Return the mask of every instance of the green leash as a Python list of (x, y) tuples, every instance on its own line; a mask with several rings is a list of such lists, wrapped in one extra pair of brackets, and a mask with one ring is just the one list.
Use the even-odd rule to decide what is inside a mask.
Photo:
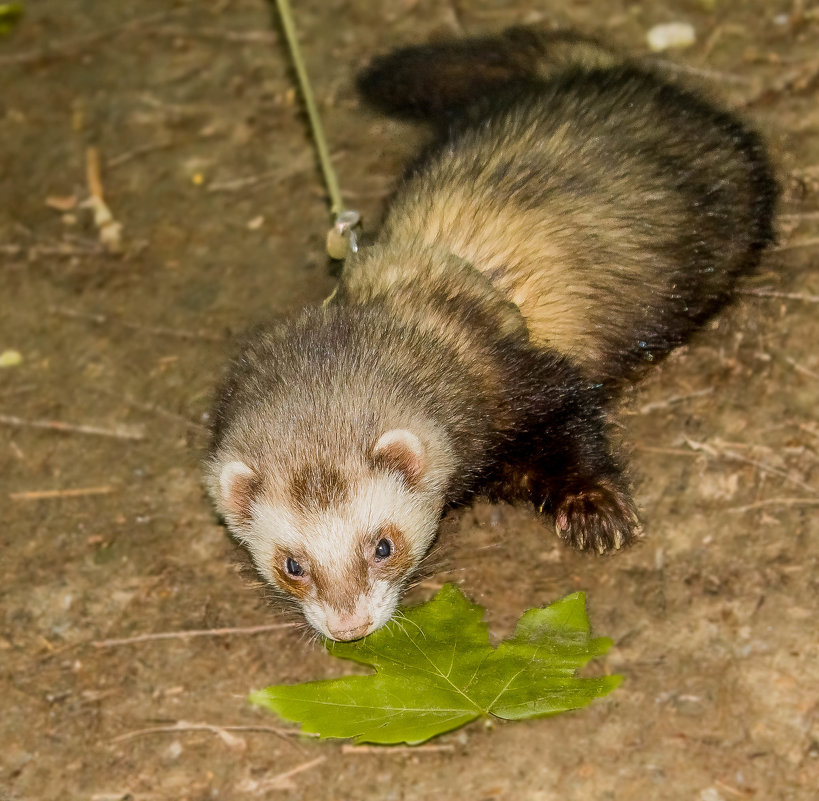
[(336, 174), (332, 164), (321, 120), (299, 47), (289, 0), (275, 0), (287, 41), (292, 61), (296, 71), (302, 95), (307, 111), (313, 137), (331, 204), (331, 212), (334, 216), (334, 223), (327, 235), (327, 251), (332, 259), (344, 259), (349, 253), (357, 251), (356, 235), (354, 229), (360, 221), (360, 215), (357, 211), (345, 208)]

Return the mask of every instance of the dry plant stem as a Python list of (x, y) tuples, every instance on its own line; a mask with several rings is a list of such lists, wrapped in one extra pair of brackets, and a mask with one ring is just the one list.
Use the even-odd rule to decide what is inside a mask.
[(142, 156), (150, 153), (169, 149), (174, 146), (172, 141), (145, 145), (135, 148), (110, 158), (106, 160), (105, 165), (108, 170), (118, 167)]
[(200, 28), (164, 26), (153, 29), (152, 34), (158, 36), (186, 39), (196, 38), (208, 40), (232, 42), (246, 44), (260, 44), (268, 46), (276, 43), (278, 38), (275, 32), (263, 30), (232, 31), (215, 28)]
[(819, 505), (819, 499), (801, 498), (770, 498), (746, 505), (738, 507), (729, 508), (725, 511), (736, 513), (740, 513), (772, 506), (814, 506)]
[(819, 303), (819, 295), (815, 295), (802, 293), (787, 292), (764, 289), (739, 289), (735, 291), (739, 294), (761, 297), (795, 300), (813, 303)]
[(747, 77), (739, 74), (729, 73), (688, 64), (679, 63), (661, 58), (651, 57), (648, 61), (669, 72), (687, 73), (703, 77), (714, 81), (721, 84), (729, 84), (748, 85), (754, 83), (753, 79)]
[(104, 648), (135, 644), (148, 641), (178, 639), (187, 639), (193, 637), (247, 635), (252, 635), (282, 629), (295, 627), (297, 623), (281, 623), (279, 624), (270, 624), (247, 627), (232, 627), (212, 629), (185, 630), (173, 632), (164, 632), (144, 634), (126, 638), (116, 638), (97, 641), (92, 642), (93, 647)]
[(639, 443), (634, 445), (634, 449), (651, 453), (655, 453), (688, 457), (695, 458), (699, 455), (693, 451), (676, 448), (657, 446), (651, 446), (640, 444)]
[(121, 249), (121, 236), (122, 226), (114, 217), (104, 198), (100, 169), (100, 158), (98, 148), (89, 146), (86, 151), (86, 174), (90, 197), (83, 205), (91, 209), (94, 217), (94, 223), (97, 229), (100, 242), (109, 253), (118, 253)]
[(443, 752), (450, 753), (455, 751), (455, 746), (449, 745), (390, 746), (387, 750), (384, 746), (375, 746), (344, 744), (341, 749), (342, 754), (346, 755), (359, 754), (373, 754), (383, 757), (385, 753), (394, 754), (398, 753), (403, 754), (435, 753), (439, 753)]
[(819, 374), (805, 367), (797, 362), (793, 358), (785, 356), (785, 361), (789, 364), (799, 373), (815, 379), (819, 380)]
[(68, 433), (107, 437), (125, 440), (145, 440), (145, 435), (141, 428), (124, 424), (112, 429), (92, 425), (72, 424), (60, 421), (48, 420), (35, 420), (25, 419), (13, 416), (0, 414), (0, 424), (21, 428), (38, 428)]
[(775, 251), (779, 252), (806, 247), (814, 247), (819, 245), (819, 237), (815, 238), (811, 238), (785, 243), (774, 248)]
[(89, 191), (92, 196), (102, 202), (104, 198), (100, 170), (99, 150), (95, 147), (88, 147), (86, 150), (86, 174)]
[(764, 88), (747, 99), (741, 104), (741, 108), (747, 108), (762, 102), (769, 102), (787, 93), (800, 93), (808, 90), (819, 77), (819, 58), (812, 58), (807, 60), (773, 84)]
[(720, 787), (722, 790), (735, 797), (744, 799), (748, 799), (748, 793), (744, 791), (738, 790), (735, 788), (718, 779), (715, 779), (714, 782), (715, 785)]
[(43, 256), (61, 257), (65, 258), (84, 257), (102, 254), (105, 250), (96, 244), (92, 247), (84, 246), (74, 246), (65, 243), (53, 246), (45, 245), (34, 245), (28, 248), (14, 244), (6, 244), (0, 245), (0, 252), (10, 256), (19, 256), (25, 253), (26, 257), (31, 261)]
[(49, 313), (74, 319), (85, 320), (99, 324), (112, 324), (151, 335), (164, 336), (193, 340), (205, 340), (217, 342), (224, 342), (228, 338), (199, 331), (187, 331), (157, 326), (149, 326), (122, 320), (106, 315), (82, 312), (62, 307), (49, 307)]
[(256, 175), (210, 183), (205, 191), (213, 193), (242, 191), (251, 188), (257, 187), (285, 177), (289, 177), (286, 172), (278, 169), (264, 172)]
[(147, 25), (161, 21), (177, 14), (180, 9), (173, 9), (160, 12), (133, 19), (122, 25), (107, 29), (90, 35), (51, 44), (38, 50), (0, 56), (0, 66), (13, 64), (22, 65), (34, 63), (41, 61), (70, 57), (76, 54), (85, 52), (91, 47), (101, 42), (110, 42), (120, 35), (137, 30)]
[(702, 62), (707, 62), (713, 50), (726, 32), (726, 26), (723, 24), (716, 25), (707, 38), (703, 46), (699, 55), (699, 60)]
[(142, 402), (132, 398), (130, 396), (117, 393), (101, 388), (95, 390), (109, 397), (115, 398), (136, 409), (165, 418), (178, 423), (192, 430), (199, 432), (203, 432), (208, 431), (206, 427), (187, 418), (180, 414), (176, 413), (157, 405)]
[(37, 389), (37, 384), (25, 384), (0, 391), (0, 398), (7, 398), (16, 395), (22, 394)]
[(723, 458), (756, 467), (764, 473), (778, 476), (784, 481), (799, 487), (814, 494), (819, 494), (819, 490), (797, 479), (791, 477), (784, 471), (763, 462), (747, 458), (731, 450), (718, 448), (713, 446), (686, 438), (686, 442), (693, 450), (702, 452), (715, 458)]
[(638, 410), (640, 414), (647, 414), (659, 410), (668, 408), (674, 404), (687, 400), (705, 396), (713, 393), (713, 387), (709, 387), (702, 390), (682, 395), (673, 396), (665, 400), (652, 402), (645, 404)]
[(777, 216), (781, 220), (803, 220), (808, 219), (810, 220), (815, 219), (819, 219), (819, 211), (813, 212), (804, 212), (782, 213)]
[(223, 732), (256, 732), (271, 733), (281, 737), (314, 736), (309, 734), (303, 735), (300, 731), (296, 730), (256, 725), (232, 725), (224, 726), (202, 723), (193, 723), (180, 720), (174, 725), (150, 727), (136, 730), (119, 735), (111, 739), (111, 742), (121, 742), (147, 735), (180, 732), (209, 731), (219, 735)]
[(326, 761), (326, 757), (322, 756), (308, 762), (299, 765), (289, 770), (279, 774), (264, 782), (265, 785), (269, 785), (272, 790), (282, 782), (297, 774), (310, 769)]
[(8, 493), (9, 500), (35, 500), (79, 497), (108, 494), (115, 489), (111, 486), (100, 486), (98, 487), (75, 488), (56, 490), (49, 490), (27, 491)]

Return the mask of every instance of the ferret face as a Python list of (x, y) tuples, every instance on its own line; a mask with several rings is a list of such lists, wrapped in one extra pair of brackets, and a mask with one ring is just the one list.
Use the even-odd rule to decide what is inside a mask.
[(220, 488), (225, 516), (236, 535), (248, 548), (263, 578), (297, 601), (311, 626), (333, 640), (353, 640), (364, 636), (390, 621), (407, 580), (421, 561), (437, 531), (443, 501), (439, 494), (418, 486), (424, 470), (424, 446), (408, 431), (389, 431), (378, 440), (367, 463), (353, 476), (345, 475), (326, 462), (316, 461), (301, 466), (290, 475), (284, 492), (269, 493), (259, 489), (256, 473), (243, 461), (230, 461), (221, 468)]
[(383, 471), (353, 486), (345, 500), (317, 513), (260, 503), (255, 510), (252, 536), (247, 537), (247, 543), (260, 571), (268, 580), (298, 601), (308, 622), (324, 635), (337, 640), (357, 639), (380, 627), (392, 617), (406, 579), (418, 564), (435, 532), (437, 521), (435, 513), (429, 514), (397, 476)]

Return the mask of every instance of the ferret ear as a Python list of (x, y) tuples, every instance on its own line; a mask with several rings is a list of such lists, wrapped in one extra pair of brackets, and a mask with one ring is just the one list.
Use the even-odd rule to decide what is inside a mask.
[(419, 438), (409, 430), (403, 429), (394, 429), (383, 434), (376, 443), (372, 453), (373, 461), (377, 466), (399, 472), (410, 487), (415, 486), (423, 475), (425, 467), (425, 449)]
[(229, 513), (241, 518), (248, 518), (250, 514), (250, 507), (257, 490), (259, 481), (255, 472), (242, 461), (231, 461), (224, 465), (220, 474), (220, 484), (221, 496), (224, 507)]

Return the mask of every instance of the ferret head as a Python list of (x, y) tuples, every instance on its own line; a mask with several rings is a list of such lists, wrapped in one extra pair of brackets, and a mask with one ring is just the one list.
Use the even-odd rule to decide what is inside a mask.
[(351, 454), (336, 464), (319, 456), (299, 464), (289, 464), (283, 478), (272, 485), (259, 466), (247, 456), (212, 461), (209, 485), (219, 508), (237, 538), (247, 546), (262, 577), (298, 602), (307, 621), (319, 632), (334, 640), (353, 640), (364, 636), (391, 620), (405, 584), (426, 553), (436, 533), (443, 505), (440, 470), (435, 468), (428, 445), (407, 429), (392, 429), (380, 436), (364, 458)]

